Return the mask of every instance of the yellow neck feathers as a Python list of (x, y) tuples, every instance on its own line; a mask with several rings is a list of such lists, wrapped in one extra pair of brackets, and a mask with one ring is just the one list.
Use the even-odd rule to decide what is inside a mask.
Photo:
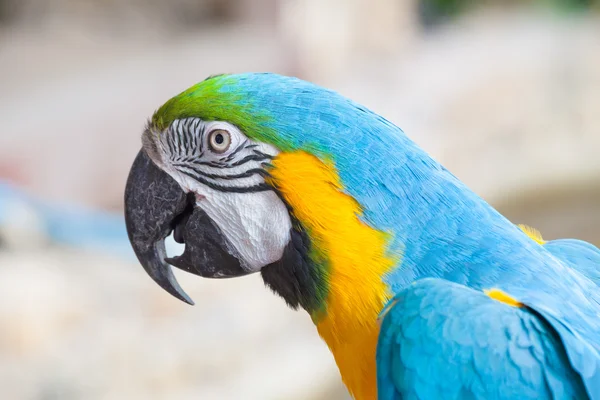
[(319, 333), (329, 346), (335, 358), (344, 382), (353, 396), (358, 400), (376, 398), (376, 367), (375, 356), (379, 329), (376, 318), (390, 296), (383, 278), (397, 262), (386, 255), (388, 235), (372, 228), (359, 219), (362, 212), (359, 204), (350, 196), (344, 193), (341, 183), (333, 165), (305, 152), (280, 153), (272, 162), (271, 180), (291, 207), (294, 214), (308, 232), (313, 245), (327, 261), (328, 290), (323, 313), (312, 317)]

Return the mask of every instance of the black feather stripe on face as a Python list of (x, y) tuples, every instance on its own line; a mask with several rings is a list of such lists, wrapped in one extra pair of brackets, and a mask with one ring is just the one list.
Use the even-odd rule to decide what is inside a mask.
[[(268, 191), (272, 188), (265, 183), (264, 178), (269, 175), (264, 165), (272, 159), (274, 155), (258, 150), (259, 144), (254, 143), (246, 138), (236, 144), (234, 148), (221, 157), (216, 157), (215, 153), (204, 148), (209, 127), (213, 127), (220, 122), (205, 122), (198, 118), (191, 117), (174, 121), (165, 131), (150, 141), (156, 148), (153, 153), (158, 153), (162, 150), (161, 158), (169, 165), (180, 173), (211, 189), (227, 193), (248, 193)], [(234, 127), (230, 125), (220, 127), (239, 139), (242, 134)]]
[(261, 183), (251, 186), (225, 186), (216, 184), (209, 181), (203, 178), (199, 175), (195, 173), (184, 170), (180, 170), (180, 172), (201, 183), (210, 188), (221, 192), (240, 193), (249, 193), (267, 191), (272, 190), (272, 187), (265, 183)]

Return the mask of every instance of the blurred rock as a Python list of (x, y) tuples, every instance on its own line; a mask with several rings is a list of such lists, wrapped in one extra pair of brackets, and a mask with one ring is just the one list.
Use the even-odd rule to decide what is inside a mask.
[(333, 360), (307, 315), (290, 311), (281, 300), (264, 288), (259, 276), (234, 280), (211, 281), (183, 275), (179, 279), (197, 303), (198, 307), (190, 307), (171, 297), (150, 280), (139, 265), (89, 253), (51, 249), (46, 251), (0, 253), (0, 382), (4, 398), (11, 399), (163, 399), (315, 399), (341, 385)]

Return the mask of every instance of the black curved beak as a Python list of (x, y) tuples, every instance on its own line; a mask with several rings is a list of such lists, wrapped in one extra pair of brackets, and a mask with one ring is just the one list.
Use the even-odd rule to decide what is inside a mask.
[[(171, 265), (192, 273), (205, 277), (216, 278), (233, 277), (245, 275), (250, 272), (244, 269), (218, 228), (203, 210), (196, 206), (194, 195), (185, 193), (174, 179), (155, 165), (142, 149), (135, 159), (128, 178), (125, 193), (125, 221), (130, 242), (139, 261), (152, 279), (173, 296), (193, 306), (193, 301), (183, 290), (174, 277)], [(174, 229), (176, 241), (186, 243), (183, 255), (167, 259), (165, 247), (165, 239)]]

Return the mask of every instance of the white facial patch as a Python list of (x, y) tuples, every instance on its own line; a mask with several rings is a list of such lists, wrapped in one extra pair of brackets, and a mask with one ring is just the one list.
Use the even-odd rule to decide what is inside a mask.
[(207, 188), (199, 189), (205, 197), (197, 202), (197, 206), (203, 209), (218, 227), (236, 251), (244, 266), (255, 272), (267, 265), (281, 259), (284, 250), (290, 239), (291, 222), (287, 208), (274, 191), (267, 191), (248, 193), (223, 193)]

